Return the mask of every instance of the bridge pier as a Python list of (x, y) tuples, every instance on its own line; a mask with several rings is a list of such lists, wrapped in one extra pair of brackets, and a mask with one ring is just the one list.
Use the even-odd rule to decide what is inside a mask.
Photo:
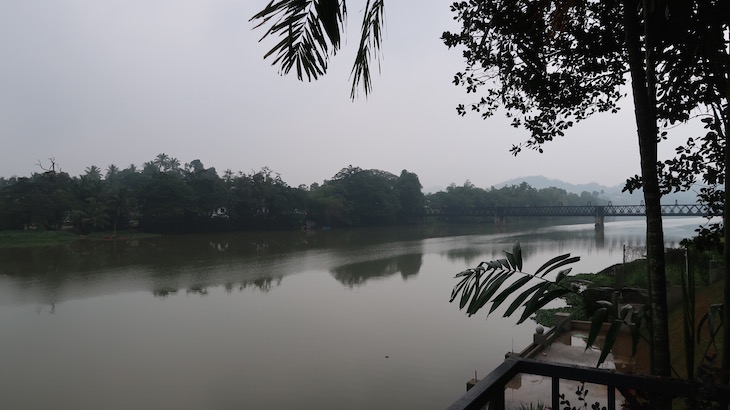
[(604, 221), (605, 211), (603, 206), (596, 206), (595, 209), (595, 216), (594, 214), (595, 225), (596, 229), (603, 229), (604, 227)]
[(494, 217), (494, 226), (505, 226), (506, 224), (506, 219), (504, 216), (496, 215)]

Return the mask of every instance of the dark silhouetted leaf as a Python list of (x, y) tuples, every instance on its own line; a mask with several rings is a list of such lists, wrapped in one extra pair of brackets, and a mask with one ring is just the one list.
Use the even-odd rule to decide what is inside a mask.
[(515, 259), (517, 270), (521, 272), (523, 268), (521, 247), (519, 241), (516, 241), (513, 247), (513, 254)]
[(613, 346), (617, 338), (621, 327), (623, 323), (622, 321), (617, 319), (613, 321), (607, 333), (605, 338), (604, 345), (601, 350), (601, 354), (598, 363), (596, 367), (598, 367), (605, 361)]
[(595, 341), (601, 330), (603, 323), (608, 315), (608, 309), (604, 307), (596, 310), (591, 319), (591, 326), (586, 346), (586, 350), (595, 343)]

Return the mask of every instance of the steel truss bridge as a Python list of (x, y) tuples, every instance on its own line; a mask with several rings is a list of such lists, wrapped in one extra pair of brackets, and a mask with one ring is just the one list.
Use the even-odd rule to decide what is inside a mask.
[[(605, 216), (624, 217), (646, 215), (646, 205), (591, 205), (579, 206), (510, 206), (500, 207), (496, 206), (478, 207), (425, 207), (425, 217), (494, 217), (495, 224), (504, 224), (505, 218), (510, 217), (562, 216), (569, 217), (594, 217), (596, 226), (603, 226)], [(708, 214), (706, 206), (695, 204), (675, 204), (671, 205), (661, 205), (662, 216), (704, 216)]]

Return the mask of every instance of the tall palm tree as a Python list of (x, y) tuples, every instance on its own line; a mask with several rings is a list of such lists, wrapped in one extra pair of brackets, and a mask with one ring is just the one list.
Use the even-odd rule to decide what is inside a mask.
[(85, 172), (85, 176), (91, 180), (94, 181), (99, 181), (101, 178), (101, 170), (98, 166), (94, 165), (90, 165), (92, 166), (86, 168)]
[(178, 159), (173, 157), (169, 157), (166, 163), (166, 167), (165, 171), (169, 173), (180, 173), (180, 167), (181, 163)]
[[(298, 79), (315, 80), (326, 72), (330, 55), (334, 56), (340, 47), (347, 11), (345, 0), (273, 0), (250, 20), (259, 22), (256, 27), (268, 26), (261, 40), (273, 35), (280, 38), (277, 44), (271, 48), (264, 58), (273, 57), (273, 65), (278, 65), (282, 74), (287, 74), (295, 67)], [(351, 71), (352, 77), (351, 99), (355, 97), (361, 84), (366, 97), (372, 90), (370, 62), (373, 55), (378, 56), (382, 38), (382, 25), (384, 18), (384, 0), (367, 0), (364, 10), (358, 51)]]
[(169, 159), (168, 155), (164, 153), (159, 153), (153, 161), (153, 162), (157, 167), (159, 172), (160, 171), (164, 171), (167, 167)]
[(111, 211), (113, 222), (112, 220), (113, 232), (113, 238), (116, 238), (118, 223), (121, 217), (128, 215), (132, 207), (132, 199), (129, 195), (129, 191), (124, 187), (117, 190), (108, 200), (107, 205)]
[(119, 170), (119, 168), (114, 164), (110, 164), (107, 168), (106, 174), (105, 175), (105, 179), (107, 180), (114, 179), (114, 177), (118, 174)]

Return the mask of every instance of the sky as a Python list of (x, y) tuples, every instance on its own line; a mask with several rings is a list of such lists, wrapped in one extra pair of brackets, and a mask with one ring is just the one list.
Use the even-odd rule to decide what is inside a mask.
[(452, 84), (453, 75), (465, 66), (460, 51), (447, 49), (439, 38), (443, 31), (457, 29), (447, 1), (402, 0), (385, 2), (386, 23), (380, 74), (375, 74), (371, 96), (350, 101), (350, 71), (356, 50), (364, 0), (348, 1), (348, 33), (343, 49), (331, 58), (329, 74), (315, 82), (300, 82), (293, 76), (283, 76), (263, 57), (275, 40), (258, 41), (264, 32), (248, 20), (270, 0), (5, 0), (0, 3), (0, 131), (0, 177), (27, 176), (50, 164), (49, 158), (74, 177), (91, 165), (140, 166), (162, 152), (179, 160), (182, 164), (197, 159), (221, 173), (227, 169), (249, 173), (267, 166), (291, 186), (323, 182), (348, 165), (400, 174), (403, 169), (417, 173), (424, 188), (463, 184), (467, 180), (482, 188), (521, 176), (542, 175), (576, 184), (594, 182), (613, 187), (639, 172), (638, 147), (630, 95), (618, 114), (602, 114), (573, 127), (563, 138), (545, 145), (543, 154), (528, 150), (515, 157), (508, 152), (511, 146), (527, 139), (527, 132), (511, 127), (503, 111), (485, 121), (477, 115), (458, 116), (455, 107), (474, 98)]

